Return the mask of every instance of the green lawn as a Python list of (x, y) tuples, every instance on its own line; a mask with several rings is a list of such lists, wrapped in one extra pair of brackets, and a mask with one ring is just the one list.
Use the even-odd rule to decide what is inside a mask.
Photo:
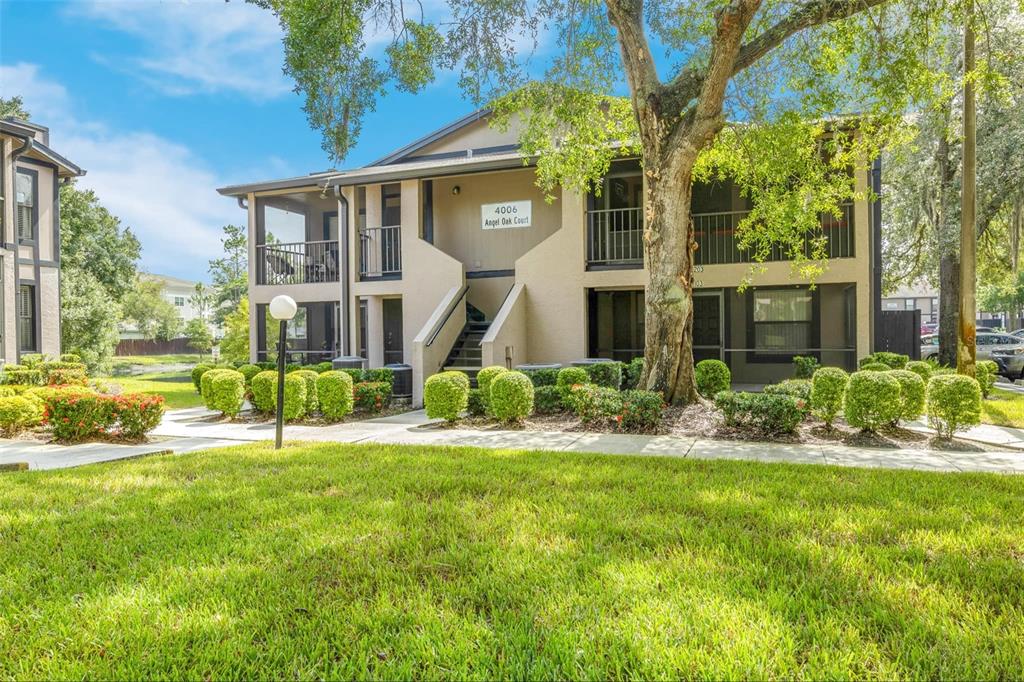
[(260, 445), (49, 472), (0, 474), (0, 678), (610, 678), (643, 677), (766, 678), (1021, 678), (1024, 670), (1024, 477), (845, 469), (809, 466), (480, 450), (323, 444), (273, 449)]
[(201, 397), (196, 391), (189, 372), (176, 372), (172, 373), (161, 373), (133, 376), (129, 377), (125, 376), (115, 377), (103, 380), (120, 385), (123, 393), (136, 392), (164, 395), (167, 409), (173, 409), (203, 406), (203, 401)]
[[(189, 354), (176, 354), (133, 356), (118, 356), (113, 358), (112, 364), (115, 369), (124, 367), (137, 366), (150, 366), (154, 365), (188, 363), (195, 364), (200, 361), (200, 356), (196, 353)], [(206, 361), (210, 361), (210, 355), (207, 354), (203, 356)]]
[(988, 400), (984, 400), (982, 404), (982, 422), (1002, 426), (1024, 428), (1024, 394), (1001, 389), (996, 389)]

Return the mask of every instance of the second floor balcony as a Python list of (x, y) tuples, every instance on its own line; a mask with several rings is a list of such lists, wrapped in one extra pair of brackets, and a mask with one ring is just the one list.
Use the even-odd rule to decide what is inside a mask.
[(256, 246), (256, 284), (261, 285), (318, 284), (339, 282), (339, 255), (338, 242), (333, 240), (261, 244)]
[(359, 275), (361, 280), (388, 279), (400, 279), (402, 270), (401, 235), (401, 229), (399, 225), (370, 228), (360, 228), (359, 233)]
[[(643, 216), (641, 208), (619, 208), (587, 211), (587, 267), (592, 269), (643, 268)], [(698, 247), (695, 256), (695, 265), (717, 265), (753, 262), (752, 253), (740, 248), (736, 236), (737, 227), (750, 211), (728, 211), (722, 212), (692, 214), (694, 237)], [(842, 205), (840, 218), (827, 214), (822, 216), (820, 232), (807, 234), (805, 249), (807, 256), (811, 255), (811, 239), (823, 236), (826, 240), (826, 253), (829, 258), (849, 258), (855, 255), (855, 238), (852, 204)], [(766, 261), (780, 261), (789, 259), (783, 247), (777, 246), (772, 249)]]

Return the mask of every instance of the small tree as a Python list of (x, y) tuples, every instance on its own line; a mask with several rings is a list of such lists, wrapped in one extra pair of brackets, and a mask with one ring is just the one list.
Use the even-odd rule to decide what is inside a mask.
[(246, 228), (234, 225), (225, 225), (223, 229), (224, 235), (221, 240), (224, 251), (223, 258), (209, 260), (209, 270), (212, 281), (212, 307), (214, 321), (218, 324), (223, 324), (228, 316), (234, 312), (247, 291), (247, 277), (248, 257)]
[(199, 353), (201, 361), (204, 353), (209, 352), (213, 346), (213, 337), (207, 325), (202, 319), (194, 318), (187, 323), (185, 329), (185, 335), (188, 340), (188, 345)]
[(77, 269), (70, 269), (62, 274), (61, 281), (62, 306), (61, 311), (61, 344), (63, 352), (74, 352), (80, 356), (91, 372), (103, 372), (107, 370), (119, 339), (118, 323), (121, 315), (120, 306), (113, 300), (100, 282), (90, 274)]
[(247, 297), (243, 297), (231, 312), (224, 319), (224, 334), (219, 344), (221, 356), (232, 361), (248, 361), (250, 356), (249, 329), (249, 306)]
[(123, 311), (125, 319), (134, 323), (140, 334), (146, 339), (168, 340), (175, 338), (180, 329), (180, 317), (174, 305), (163, 297), (163, 285), (157, 280), (139, 277), (133, 288), (126, 293), (123, 299)]

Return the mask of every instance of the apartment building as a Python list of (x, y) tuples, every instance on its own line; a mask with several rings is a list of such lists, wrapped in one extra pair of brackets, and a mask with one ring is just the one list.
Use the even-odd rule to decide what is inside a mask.
[[(199, 316), (199, 311), (193, 303), (193, 298), (197, 282), (167, 275), (147, 273), (140, 273), (139, 279), (156, 282), (160, 285), (160, 294), (162, 298), (174, 307), (183, 325)], [(120, 339), (140, 339), (145, 338), (133, 322), (126, 321), (121, 324)], [(216, 336), (219, 331), (214, 325), (209, 324), (210, 332)]]
[(60, 219), (59, 184), (71, 178), (84, 175), (84, 171), (49, 147), (49, 130), (45, 126), (13, 119), (0, 120), (0, 222), (3, 238), (0, 257), (0, 360), (14, 364), (23, 354), (34, 353), (59, 354), (61, 350), (60, 319)]
[[(251, 345), (254, 360), (266, 356), (267, 303), (278, 294), (289, 294), (300, 304), (300, 313), (289, 334), (289, 354), (295, 359), (323, 360), (342, 355), (359, 355), (372, 367), (400, 361), (413, 366), (414, 403), (420, 403), (424, 378), (445, 368), (473, 369), (491, 364), (562, 363), (597, 357), (628, 361), (644, 352), (644, 289), (649, 278), (643, 262), (643, 178), (636, 158), (614, 162), (599, 196), (562, 190), (549, 202), (535, 184), (535, 169), (524, 165), (517, 147), (518, 130), (499, 132), (489, 127), (487, 111), (474, 113), (361, 168), (221, 188), (248, 212), (250, 269)], [(793, 354), (815, 354), (826, 364), (854, 367), (857, 357), (870, 353), (878, 299), (877, 206), (862, 200), (843, 207), (842, 217), (823, 216), (821, 230), (827, 239), (830, 263), (814, 285), (794, 278), (790, 265), (778, 253), (745, 291), (737, 288), (750, 271), (749, 257), (737, 247), (734, 230), (749, 208), (731, 183), (695, 186), (692, 215), (698, 242), (694, 330), (695, 357), (724, 359), (738, 382), (767, 382), (791, 375)], [(859, 189), (866, 190), (878, 167), (855, 178)]]

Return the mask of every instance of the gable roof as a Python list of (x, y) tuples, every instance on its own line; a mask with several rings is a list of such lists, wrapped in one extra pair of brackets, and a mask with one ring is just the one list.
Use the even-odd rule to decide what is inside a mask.
[(388, 165), (400, 161), (446, 136), (482, 119), (492, 113), (490, 108), (482, 108), (467, 115), (408, 144), (367, 165), (376, 166)]

